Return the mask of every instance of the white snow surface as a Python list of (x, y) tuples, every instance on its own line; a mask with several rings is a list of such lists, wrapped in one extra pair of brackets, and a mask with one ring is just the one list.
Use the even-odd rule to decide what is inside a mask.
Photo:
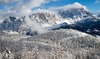
[(14, 31), (3, 31), (4, 33), (11, 34), (20, 34), (18, 32)]

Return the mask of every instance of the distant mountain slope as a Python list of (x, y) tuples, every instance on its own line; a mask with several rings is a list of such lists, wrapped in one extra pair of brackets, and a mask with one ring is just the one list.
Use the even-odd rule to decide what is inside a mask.
[[(83, 20), (81, 20), (79, 21), (74, 24), (69, 24), (69, 25), (65, 23), (66, 24), (62, 23), (51, 27), (49, 27), (55, 30), (62, 28), (65, 29), (72, 29), (79, 30), (79, 31), (87, 33), (95, 36), (98, 35), (100, 36), (100, 19), (94, 18), (87, 18)], [(64, 24), (64, 25), (63, 26), (63, 24)], [(56, 27), (55, 28), (55, 26), (56, 26)]]
[(96, 16), (100, 18), (100, 14), (99, 14)]
[(75, 24), (69, 25), (69, 28), (75, 29), (80, 31), (88, 33), (94, 35), (100, 35), (100, 19), (86, 18), (88, 19), (84, 19), (83, 21), (80, 21)]

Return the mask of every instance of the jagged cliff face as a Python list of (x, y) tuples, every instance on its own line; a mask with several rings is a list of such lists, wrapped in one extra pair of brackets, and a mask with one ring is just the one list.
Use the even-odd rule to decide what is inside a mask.
[(59, 14), (55, 13), (55, 14), (47, 12), (43, 12), (45, 13), (33, 13), (33, 14), (29, 16), (31, 20), (32, 19), (34, 22), (38, 23), (42, 24), (42, 25), (47, 23), (48, 24), (52, 25), (56, 24), (57, 21), (60, 21), (60, 17), (61, 18)]

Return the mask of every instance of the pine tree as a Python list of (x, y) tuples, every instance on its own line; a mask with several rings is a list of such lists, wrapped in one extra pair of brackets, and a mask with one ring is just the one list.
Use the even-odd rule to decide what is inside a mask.
[(53, 55), (53, 59), (62, 59), (63, 55), (62, 46), (61, 48), (60, 42), (56, 42), (58, 43), (54, 43), (54, 45), (52, 49), (52, 52), (54, 56)]
[(37, 46), (35, 46), (32, 51), (32, 57), (31, 55), (32, 59), (39, 59), (39, 51)]
[(22, 52), (22, 55), (21, 59), (31, 59), (31, 58), (28, 48), (24, 45)]
[(2, 59), (14, 59), (13, 55), (9, 49), (7, 48), (2, 54)]
[(2, 54), (0, 52), (0, 59), (2, 59)]

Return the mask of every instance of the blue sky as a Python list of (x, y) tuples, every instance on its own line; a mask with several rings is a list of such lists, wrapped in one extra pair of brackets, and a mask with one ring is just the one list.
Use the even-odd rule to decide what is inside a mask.
[(47, 8), (52, 7), (56, 6), (54, 7), (59, 6), (57, 7), (62, 6), (75, 3), (76, 2), (77, 2), (87, 7), (92, 13), (99, 12), (100, 10), (100, 1), (98, 0), (98, 2), (95, 1), (97, 0), (62, 0), (55, 2), (51, 2), (47, 4), (46, 3), (43, 7)]
[[(59, 0), (57, 1), (52, 1), (48, 3), (41, 5), (40, 9), (41, 8), (45, 8), (43, 9), (51, 7), (57, 7), (66, 5), (75, 3), (76, 2), (77, 2), (87, 7), (90, 11), (94, 13), (95, 12), (96, 12), (100, 11), (100, 1), (98, 0), (97, 1), (99, 2), (96, 2), (96, 0)], [(0, 6), (0, 10), (3, 10), (5, 6), (9, 6), (10, 5), (11, 6), (15, 4), (13, 3), (14, 4), (9, 3), (11, 4), (1, 5)]]

